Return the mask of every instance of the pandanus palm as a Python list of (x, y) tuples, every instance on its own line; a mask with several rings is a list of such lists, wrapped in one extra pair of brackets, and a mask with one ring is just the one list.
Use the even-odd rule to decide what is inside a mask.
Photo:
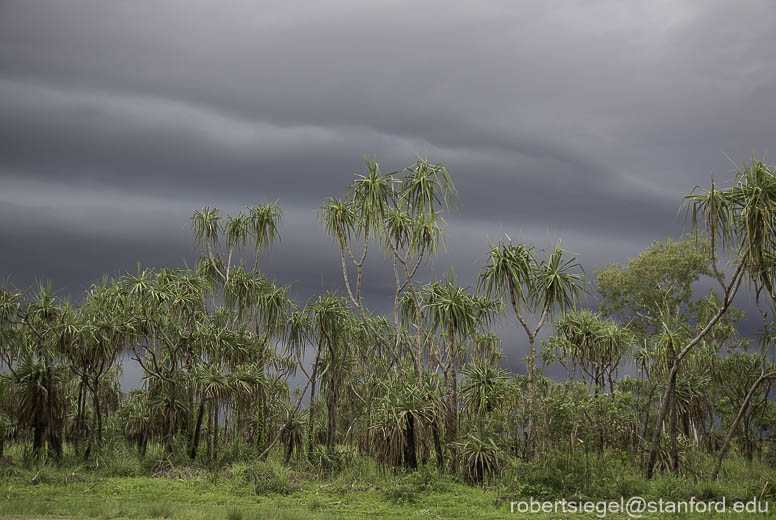
[[(570, 362), (575, 367), (579, 367), (590, 380), (588, 389), (593, 388), (595, 392), (594, 402), (601, 413), (609, 402), (602, 400), (607, 381), (613, 394), (614, 390), (613, 377), (633, 340), (631, 333), (610, 320), (603, 318), (600, 314), (583, 310), (568, 313), (555, 322), (556, 334), (547, 343), (548, 348), (545, 359), (556, 359), (565, 365)], [(605, 447), (605, 435), (606, 425), (600, 421), (598, 425), (599, 447), (602, 452)], [(598, 415), (605, 421), (604, 413)]]
[(122, 420), (124, 434), (128, 441), (135, 443), (141, 457), (145, 456), (148, 441), (151, 434), (153, 420), (150, 402), (149, 393), (147, 389), (135, 389), (126, 397), (119, 413)]
[(232, 267), (232, 258), (235, 250), (239, 251), (246, 246), (251, 229), (251, 220), (241, 212), (236, 217), (228, 216), (224, 227), (224, 231), (227, 248), (227, 253), (226, 270), (224, 276), (225, 282), (229, 281), (230, 274)]
[[(422, 425), (432, 426), (436, 419), (437, 406), (434, 399), (427, 391), (427, 386), (422, 378), (418, 379), (412, 375), (407, 376), (395, 367), (386, 377), (378, 381), (376, 392), (378, 396), (376, 409), (377, 453), (377, 461), (380, 465), (396, 467), (403, 466), (413, 470), (418, 466), (416, 445), (415, 430)], [(402, 369), (412, 374), (410, 365)]]
[(333, 453), (336, 434), (337, 410), (346, 374), (344, 370), (345, 364), (350, 354), (349, 349), (352, 316), (345, 300), (332, 294), (327, 294), (319, 297), (306, 308), (303, 314), (292, 316), (295, 322), (292, 327), (291, 338), (296, 342), (305, 342), (309, 337), (317, 347), (311, 375), (309, 377), (311, 386), (308, 437), (308, 454), (312, 454), (313, 443), (312, 434), (312, 426), (314, 419), (313, 409), (317, 382), (321, 380), (326, 389), (327, 423), (326, 441), (329, 452)]
[(84, 322), (76, 341), (71, 342), (71, 358), (84, 360), (84, 371), (75, 370), (84, 385), (92, 394), (94, 418), (85, 455), (88, 459), (95, 436), (98, 447), (102, 442), (103, 418), (103, 409), (100, 397), (104, 378), (109, 373), (135, 333), (134, 320), (130, 312), (125, 288), (116, 281), (104, 280), (102, 284), (91, 287), (81, 308)]
[[(377, 341), (389, 347), (389, 339), (371, 324), (361, 296), (364, 263), (368, 253), (370, 240), (376, 239), (381, 241), (393, 264), (395, 286), (393, 312), (395, 330), (389, 334), (394, 341), (393, 349), (394, 363), (399, 361), (400, 340), (403, 336), (398, 304), (406, 290), (414, 300), (417, 313), (412, 321), (416, 329), (415, 346), (411, 350), (417, 376), (421, 369), (421, 352), (424, 335), (421, 320), (421, 297), (415, 286), (414, 277), (423, 260), (433, 256), (443, 241), (441, 209), (445, 208), (458, 196), (445, 167), (420, 158), (402, 172), (382, 174), (377, 163), (367, 158), (367, 173), (356, 177), (350, 186), (345, 200), (331, 198), (321, 207), (320, 218), (327, 232), (340, 247), (343, 276), (348, 296)], [(355, 283), (351, 283), (351, 277), (348, 271), (349, 263), (356, 270)], [(361, 253), (353, 251), (353, 241), (362, 241)]]
[(11, 358), (12, 350), (14, 343), (14, 336), (18, 331), (17, 325), (20, 320), (21, 297), (21, 293), (2, 288), (0, 288), (0, 354), (4, 363), (8, 365)]
[(203, 319), (202, 303), (208, 286), (206, 280), (192, 272), (164, 269), (156, 273), (144, 271), (135, 276), (127, 277), (125, 281), (127, 291), (131, 298), (130, 304), (136, 320), (137, 333), (132, 343), (134, 356), (148, 377), (158, 380), (167, 392), (167, 433), (165, 437), (165, 453), (171, 453), (179, 401), (178, 386), (181, 367), (191, 359), (195, 345), (191, 340), (199, 320)]
[(563, 363), (571, 362), (582, 370), (590, 379), (590, 386), (600, 393), (604, 392), (607, 380), (610, 384), (610, 389), (614, 391), (612, 378), (622, 359), (634, 341), (632, 334), (611, 320), (605, 319), (599, 314), (584, 310), (566, 313), (555, 323), (556, 331), (555, 339), (547, 344), (553, 351), (553, 358), (557, 358)]
[[(202, 363), (198, 363), (191, 369), (191, 377), (194, 383), (199, 390), (200, 400), (195, 424), (195, 428), (189, 452), (189, 456), (193, 460), (196, 458), (200, 437), (202, 423), (206, 406), (209, 404), (213, 410), (217, 413), (217, 404), (225, 399), (229, 392), (229, 381), (228, 377), (217, 364), (213, 363), (206, 364)], [(210, 431), (211, 435), (215, 432)]]
[(440, 363), (447, 390), (447, 408), (446, 431), (447, 441), (450, 447), (450, 468), (454, 471), (456, 454), (455, 447), (458, 425), (457, 371), (459, 360), (458, 352), (462, 344), (469, 340), (493, 317), (496, 306), (487, 304), (484, 300), (476, 298), (469, 294), (466, 289), (458, 286), (452, 278), (444, 283), (437, 282), (427, 286), (424, 306), (428, 315), (432, 331), (439, 332), (445, 345), (445, 363)]
[(496, 442), (497, 437), (488, 423), (480, 422), (475, 429), (468, 433), (460, 444), (462, 455), (465, 480), (470, 483), (481, 483), (491, 479), (500, 472), (503, 459), (503, 451)]
[(12, 436), (16, 428), (16, 422), (12, 419), (16, 405), (16, 398), (9, 380), (0, 377), (0, 457), (4, 456), (5, 441)]
[[(575, 305), (583, 288), (584, 277), (576, 271), (581, 268), (574, 258), (567, 258), (567, 252), (558, 245), (548, 252), (544, 260), (538, 261), (535, 256), (533, 247), (518, 243), (514, 244), (507, 235), (507, 240), (492, 244), (488, 252), (489, 263), (484, 266), (479, 275), (478, 284), (488, 295), (503, 299), (508, 298), (516, 318), (528, 337), (529, 347), (527, 370), (529, 386), (529, 406), (533, 407), (535, 403), (535, 339), (548, 318), (557, 311), (564, 312)], [(538, 321), (532, 329), (526, 321), (526, 313), (539, 313)], [(528, 444), (532, 441), (533, 423), (533, 415), (531, 411), (526, 432)]]
[(47, 434), (49, 451), (57, 458), (61, 453), (61, 416), (64, 405), (62, 387), (65, 381), (65, 377), (60, 366), (52, 365), (45, 355), (41, 356), (32, 348), (28, 346), (21, 351), (14, 371), (19, 398), (17, 416), (23, 423), (33, 429), (33, 454), (37, 457), (43, 456), (42, 449)]
[[(372, 240), (381, 238), (383, 231), (383, 223), (386, 212), (390, 211), (392, 203), (395, 199), (395, 180), (392, 174), (382, 174), (376, 162), (366, 158), (367, 174), (357, 176), (348, 188), (346, 199), (329, 198), (320, 209), (319, 218), (327, 234), (339, 245), (343, 277), (348, 297), (366, 324), (369, 316), (361, 295), (364, 266)], [(352, 265), (356, 271), (354, 283), (352, 284), (347, 265)], [(360, 253), (354, 250), (354, 240), (363, 240)], [(378, 341), (387, 342), (376, 329), (372, 331)]]
[[(19, 348), (17, 338), (20, 331), (18, 324), (20, 318), (19, 314), (20, 308), (21, 293), (2, 288), (0, 292), (0, 364), (12, 371), (14, 361), (17, 357)], [(0, 440), (0, 448), (4, 447), (5, 434), (9, 432), (13, 422), (11, 417), (15, 416), (16, 402), (13, 382), (15, 378), (4, 377), (0, 374), (0, 420), (3, 424), (3, 436)]]
[(205, 207), (200, 210), (196, 211), (191, 218), (192, 223), (192, 227), (197, 243), (205, 245), (207, 254), (213, 269), (220, 277), (223, 281), (225, 278), (225, 270), (223, 266), (219, 267), (216, 253), (214, 249), (218, 244), (221, 231), (221, 218), (216, 208)]
[(44, 439), (46, 435), (49, 451), (57, 458), (62, 454), (62, 435), (64, 412), (61, 401), (63, 380), (59, 352), (60, 343), (73, 332), (72, 323), (72, 308), (56, 299), (49, 285), (41, 285), (32, 302), (24, 308), (20, 332), (16, 338), (22, 349), (19, 356), (20, 362), (16, 370), (8, 367), (19, 385), (25, 388), (25, 397), (22, 403), (23, 417), (31, 422), (34, 431), (33, 452), (40, 457)]
[(275, 242), (279, 240), (279, 234), (278, 227), (283, 215), (282, 211), (278, 208), (276, 204), (266, 204), (249, 208), (249, 225), (251, 234), (254, 240), (255, 257), (254, 270), (258, 268), (259, 257), (261, 252), (272, 247)]
[[(442, 212), (458, 201), (458, 194), (445, 165), (429, 163), (427, 159), (419, 157), (417, 161), (405, 169), (399, 185), (399, 190), (394, 210), (409, 215), (410, 228), (403, 226), (398, 233), (388, 228), (384, 234), (386, 249), (393, 253), (396, 290), (394, 301), (394, 317), (398, 324), (397, 306), (402, 291), (408, 289), (413, 300), (416, 311), (414, 322), (416, 330), (414, 360), (417, 376), (421, 369), (424, 334), (422, 323), (422, 296), (415, 286), (413, 279), (421, 262), (425, 259), (433, 258), (439, 249), (444, 246), (445, 236), (440, 224), (445, 224)], [(399, 265), (403, 273), (403, 281), (398, 271)]]
[(483, 363), (475, 362), (466, 366), (463, 372), (464, 382), (461, 389), (465, 408), (475, 417), (481, 417), (491, 412), (503, 398), (507, 388), (508, 376), (505, 370)]

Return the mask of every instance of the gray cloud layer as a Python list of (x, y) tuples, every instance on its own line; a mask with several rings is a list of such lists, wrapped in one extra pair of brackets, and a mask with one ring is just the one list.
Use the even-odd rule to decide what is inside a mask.
[[(490, 237), (507, 233), (543, 245), (560, 236), (590, 272), (609, 261), (622, 261), (644, 249), (650, 241), (681, 234), (684, 222), (677, 212), (682, 196), (711, 176), (730, 179), (728, 156), (737, 159), (772, 149), (776, 86), (776, 5), (769, 1), (543, 2), (331, 2), (73, 1), (4, 1), (0, 7), (0, 274), (21, 288), (45, 278), (74, 296), (104, 273), (133, 271), (136, 263), (180, 265), (196, 257), (186, 221), (192, 210), (208, 203), (233, 212), (248, 204), (277, 200), (286, 212), (282, 243), (265, 262), (265, 270), (282, 282), (294, 282), (300, 301), (322, 289), (340, 289), (337, 253), (316, 223), (315, 210), (326, 197), (342, 193), (366, 153), (375, 155), (386, 170), (402, 168), (418, 153), (447, 164), (459, 188), (464, 207), (449, 218), (448, 250), (425, 275), (437, 276), (453, 266), (460, 281), (472, 282)], [(505, 347), (515, 365), (523, 345), (517, 331), (505, 327)], [(368, 289), (374, 305), (389, 297), (379, 268)]]

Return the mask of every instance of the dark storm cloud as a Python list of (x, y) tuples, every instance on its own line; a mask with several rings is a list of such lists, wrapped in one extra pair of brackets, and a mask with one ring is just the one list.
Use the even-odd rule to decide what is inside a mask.
[[(685, 223), (677, 211), (683, 195), (713, 174), (723, 181), (731, 178), (729, 160), (773, 151), (776, 81), (776, 6), (770, 2), (495, 2), (481, 3), (342, 2), (338, 3), (157, 1), (111, 2), (95, 1), (3, 1), (0, 5), (0, 272), (21, 288), (46, 278), (72, 296), (103, 274), (133, 271), (136, 265), (182, 265), (197, 258), (186, 220), (194, 209), (208, 204), (232, 213), (247, 205), (277, 200), (286, 213), (281, 232), (284, 240), (263, 263), (264, 271), (282, 283), (291, 283), (300, 302), (322, 290), (341, 290), (338, 256), (316, 221), (316, 209), (327, 196), (341, 194), (367, 154), (375, 154), (385, 170), (402, 168), (419, 153), (449, 166), (464, 204), (449, 217), (448, 251), (423, 273), (429, 279), (453, 268), (461, 283), (473, 283), (489, 237), (507, 234), (544, 246), (558, 238), (579, 256), (589, 274), (609, 261), (623, 261), (644, 249), (650, 241), (681, 234)], [(382, 309), (392, 283), (378, 260), (366, 291), (373, 305)], [(503, 326), (505, 348), (514, 353), (523, 348), (519, 330)]]

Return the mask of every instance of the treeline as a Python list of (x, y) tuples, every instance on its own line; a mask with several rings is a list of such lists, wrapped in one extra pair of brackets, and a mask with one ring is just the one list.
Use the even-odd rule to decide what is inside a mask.
[[(729, 449), (770, 461), (776, 409), (768, 397), (775, 376), (772, 319), (776, 242), (776, 169), (756, 160), (742, 164), (731, 187), (696, 190), (684, 199), (693, 231), (685, 240), (655, 243), (625, 265), (611, 264), (594, 275), (601, 309), (584, 309), (579, 299), (588, 287), (578, 262), (558, 246), (543, 251), (508, 238), (490, 245), (478, 279), (462, 286), (452, 276), (426, 284), (419, 280), (419, 269), (439, 252), (446, 236), (444, 215), (459, 197), (445, 167), (420, 159), (402, 171), (385, 174), (371, 160), (341, 198), (329, 198), (320, 209), (320, 221), (341, 254), (343, 295), (324, 293), (301, 307), (288, 296), (289, 287), (273, 283), (259, 270), (261, 255), (278, 240), (282, 212), (274, 205), (258, 206), (236, 216), (222, 217), (215, 208), (196, 211), (191, 220), (193, 233), (203, 252), (194, 269), (146, 269), (93, 285), (77, 305), (57, 298), (48, 284), (29, 294), (0, 289), (0, 456), (7, 441), (23, 446), (28, 457), (57, 461), (68, 446), (85, 461), (110, 448), (105, 441), (131, 443), (144, 458), (149, 443), (160, 443), (164, 454), (215, 464), (226, 449), (265, 458), (272, 449), (282, 450), (286, 462), (301, 456), (325, 470), (356, 450), (386, 468), (413, 468), (427, 462), (477, 483), (493, 478), (509, 458), (533, 459), (551, 454), (623, 450), (650, 478), (655, 470), (694, 473), (692, 453), (701, 452), (718, 458), (714, 479)], [(393, 271), (392, 313), (375, 315), (361, 296), (371, 257), (387, 256)], [(527, 340), (526, 376), (501, 369), (502, 349), (491, 327), (500, 318), (515, 324)], [(744, 315), (731, 304), (743, 285), (749, 287), (762, 321), (762, 331), (749, 339), (740, 337), (735, 326)], [(143, 384), (125, 396), (119, 386), (122, 359), (133, 357), (143, 369)], [(548, 363), (560, 363), (568, 376), (555, 382), (543, 374)], [(691, 285), (707, 279), (715, 288), (697, 298)], [(536, 343), (545, 327), (554, 330), (548, 340)], [(305, 383), (291, 389), (291, 378)]]

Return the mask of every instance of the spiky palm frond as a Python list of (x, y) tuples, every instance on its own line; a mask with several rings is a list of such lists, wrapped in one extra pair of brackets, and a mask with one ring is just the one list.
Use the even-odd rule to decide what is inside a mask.
[(283, 216), (282, 210), (275, 204), (265, 204), (248, 208), (249, 216), (248, 215), (250, 232), (253, 237), (254, 241), (256, 260), (257, 264), (260, 253), (265, 249), (271, 248), (280, 238), (278, 227)]
[(504, 451), (497, 443), (497, 438), (486, 423), (480, 423), (477, 428), (467, 434), (463, 440), (457, 444), (460, 449), (460, 456), (463, 462), (464, 477), (467, 482), (479, 484), (490, 480), (499, 474), (504, 457)]
[(490, 243), (488, 254), (489, 263), (484, 266), (478, 277), (478, 287), (490, 296), (501, 298), (513, 298), (518, 309), (525, 305), (532, 305), (532, 293), (531, 286), (537, 264), (533, 251), (534, 247), (523, 244), (513, 244), (510, 238), (506, 241), (500, 241), (496, 244)]
[(479, 363), (472, 363), (463, 368), (464, 381), (461, 390), (465, 409), (469, 411), (473, 416), (480, 416), (493, 410), (504, 397), (507, 388), (508, 376), (505, 370), (493, 366)]
[(217, 208), (204, 207), (200, 210), (196, 210), (191, 218), (191, 223), (195, 238), (198, 244), (207, 243), (214, 245), (218, 244), (221, 228), (219, 212)]

